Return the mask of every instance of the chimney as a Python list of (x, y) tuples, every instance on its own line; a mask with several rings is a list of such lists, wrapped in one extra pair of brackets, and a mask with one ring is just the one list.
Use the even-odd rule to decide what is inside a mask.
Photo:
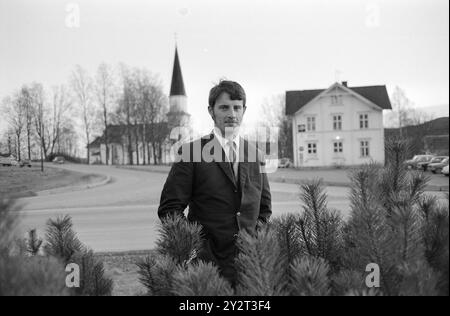
[(343, 81), (342, 84), (343, 86), (348, 87), (348, 81)]

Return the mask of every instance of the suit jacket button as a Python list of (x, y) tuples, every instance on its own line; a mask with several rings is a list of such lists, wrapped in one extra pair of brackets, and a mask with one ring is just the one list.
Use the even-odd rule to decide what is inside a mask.
[(233, 236), (234, 238), (238, 238), (238, 234), (234, 234)]
[(237, 212), (236, 216), (237, 214), (237, 216), (241, 216), (241, 212)]

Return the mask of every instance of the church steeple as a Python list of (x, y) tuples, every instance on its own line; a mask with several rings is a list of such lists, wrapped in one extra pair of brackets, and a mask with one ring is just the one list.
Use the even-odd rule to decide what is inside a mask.
[(180, 126), (190, 126), (190, 115), (187, 110), (187, 98), (180, 64), (177, 46), (175, 46), (175, 55), (173, 67), (172, 79), (170, 93), (169, 98), (169, 102), (170, 108), (167, 114), (169, 128)]
[(173, 69), (171, 87), (170, 92), (170, 96), (186, 96), (185, 88), (179, 60), (178, 51), (176, 46), (175, 49), (175, 55)]

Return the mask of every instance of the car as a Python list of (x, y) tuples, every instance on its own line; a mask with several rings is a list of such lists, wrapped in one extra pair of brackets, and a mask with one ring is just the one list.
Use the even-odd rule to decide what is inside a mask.
[(16, 162), (17, 162), (14, 157), (14, 156), (10, 155), (12, 156), (0, 156), (0, 165), (5, 166), (10, 166), (17, 165)]
[(30, 160), (23, 160), (19, 161), (19, 165), (22, 169), (22, 167), (27, 167), (31, 168), (32, 167), (31, 162)]
[(281, 158), (280, 160), (279, 158), (278, 164), (278, 168), (288, 168), (292, 167), (292, 163), (290, 159), (288, 158)]
[(449, 164), (449, 157), (446, 157), (448, 158), (442, 160), (441, 162), (437, 163), (430, 163), (428, 166), (428, 170), (435, 174), (437, 173), (441, 173), (444, 167), (448, 166)]
[(418, 163), (427, 162), (431, 160), (434, 156), (432, 155), (415, 155), (412, 159), (405, 161), (406, 166), (410, 169), (416, 169)]
[(19, 161), (13, 158), (12, 160), (11, 158), (11, 165), (16, 167), (20, 166), (20, 165)]
[(65, 162), (65, 161), (64, 157), (60, 156), (58, 156), (53, 159), (53, 163), (58, 164), (64, 164)]
[(447, 165), (447, 166), (443, 168), (442, 172), (445, 176), (449, 176), (449, 165)]
[(435, 163), (439, 163), (443, 161), (444, 159), (449, 158), (446, 156), (437, 156), (428, 161), (418, 162), (416, 168), (420, 170), (427, 171), (429, 165)]

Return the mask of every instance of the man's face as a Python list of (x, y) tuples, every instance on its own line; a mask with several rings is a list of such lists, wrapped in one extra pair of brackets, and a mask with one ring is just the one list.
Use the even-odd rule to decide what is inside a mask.
[(211, 107), (208, 108), (209, 112), (213, 119), (216, 127), (220, 129), (223, 137), (231, 136), (230, 133), (237, 133), (242, 122), (246, 107), (243, 106), (243, 100), (231, 100), (228, 93), (224, 92), (217, 98), (213, 108)]

